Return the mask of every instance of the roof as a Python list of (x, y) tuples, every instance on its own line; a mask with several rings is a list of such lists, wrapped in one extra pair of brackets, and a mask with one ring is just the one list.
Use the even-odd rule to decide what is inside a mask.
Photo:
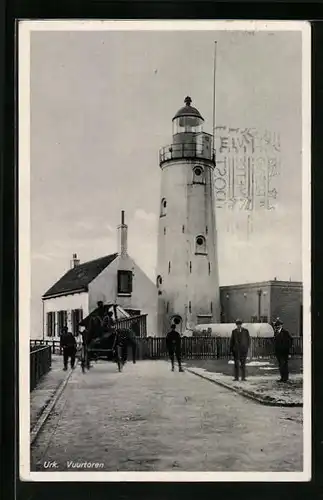
[(256, 282), (240, 284), (220, 286), (220, 290), (225, 291), (239, 289), (249, 289), (263, 287), (267, 286), (274, 287), (283, 287), (298, 288), (302, 288), (303, 284), (301, 281), (289, 281), (271, 280), (267, 280), (269, 281)]
[(78, 291), (88, 291), (88, 286), (99, 274), (115, 260), (118, 255), (119, 254), (115, 253), (107, 256), (80, 264), (68, 271), (43, 295), (43, 298), (48, 298), (53, 296), (66, 294)]
[(199, 111), (194, 107), (190, 105), (192, 101), (189, 97), (187, 97), (184, 102), (186, 103), (186, 105), (178, 110), (176, 114), (173, 119), (173, 120), (179, 117), (184, 116), (190, 116), (197, 117), (203, 120), (204, 122), (204, 120)]

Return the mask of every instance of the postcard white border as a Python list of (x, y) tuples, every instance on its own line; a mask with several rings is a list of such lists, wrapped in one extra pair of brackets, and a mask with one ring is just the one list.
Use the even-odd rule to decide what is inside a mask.
[[(311, 289), (311, 126), (311, 24), (305, 21), (190, 21), (184, 20), (146, 21), (94, 21), (46, 20), (28, 21), (20, 20), (19, 25), (18, 69), (19, 141), (18, 149), (19, 181), (19, 319), (19, 415), (20, 461), (19, 465), (20, 479), (24, 481), (114, 482), (125, 481), (137, 481), (154, 482), (159, 481), (174, 482), (247, 481), (262, 482), (273, 481), (284, 482), (309, 481), (311, 477)], [(30, 35), (31, 31), (121, 31), (152, 30), (167, 31), (198, 31), (202, 30), (221, 31), (301, 31), (302, 37), (302, 188), (303, 300), (303, 327), (304, 337), (303, 372), (304, 382), (303, 433), (303, 472), (109, 472), (30, 472), (30, 442), (29, 359), (31, 280), (30, 223)]]

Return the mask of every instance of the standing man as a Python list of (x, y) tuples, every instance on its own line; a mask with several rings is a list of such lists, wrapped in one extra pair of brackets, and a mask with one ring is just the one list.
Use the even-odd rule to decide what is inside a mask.
[(181, 338), (179, 332), (176, 331), (176, 325), (172, 324), (171, 329), (171, 330), (166, 336), (166, 345), (169, 355), (171, 362), (172, 371), (174, 371), (174, 361), (175, 355), (177, 360), (179, 368), (179, 372), (183, 372), (184, 371), (181, 365)]
[(75, 365), (76, 350), (77, 350), (76, 340), (74, 336), (71, 332), (69, 332), (67, 327), (66, 326), (62, 328), (62, 331), (60, 341), (60, 346), (63, 350), (63, 355), (64, 369), (66, 372), (68, 365), (68, 360), (70, 357), (71, 368), (73, 369)]
[(275, 353), (277, 360), (281, 377), (280, 382), (287, 382), (289, 378), (289, 374), (288, 361), (289, 353), (292, 346), (293, 341), (291, 336), (289, 332), (283, 328), (283, 323), (278, 317), (274, 324), (275, 328), (274, 333), (274, 337)]
[(241, 369), (241, 380), (244, 381), (246, 380), (246, 368), (245, 370), (246, 360), (247, 356), (250, 345), (250, 338), (249, 331), (242, 327), (242, 322), (239, 318), (236, 321), (236, 328), (232, 332), (230, 343), (230, 351), (233, 355), (234, 359), (234, 380), (237, 381), (239, 380), (239, 373)]
[[(115, 336), (112, 349), (113, 349), (119, 372), (121, 372), (127, 360), (128, 349), (129, 341), (129, 330), (125, 329), (117, 329), (115, 332)], [(135, 364), (135, 357), (133, 361)]]

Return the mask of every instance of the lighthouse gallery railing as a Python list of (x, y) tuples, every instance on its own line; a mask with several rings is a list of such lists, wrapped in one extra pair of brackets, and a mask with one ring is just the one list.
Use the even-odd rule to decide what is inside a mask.
[(160, 149), (159, 153), (159, 157), (160, 163), (171, 160), (175, 159), (186, 158), (197, 158), (206, 159), (211, 161), (215, 161), (215, 150), (208, 148), (203, 147), (203, 145), (195, 143), (178, 143), (168, 145)]

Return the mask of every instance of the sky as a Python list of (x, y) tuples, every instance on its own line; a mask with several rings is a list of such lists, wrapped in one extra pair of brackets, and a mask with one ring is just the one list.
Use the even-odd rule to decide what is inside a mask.
[(155, 281), (160, 188), (159, 148), (171, 143), (172, 117), (183, 104), (185, 96), (189, 95), (205, 120), (205, 131), (212, 133), (213, 60), (214, 40), (217, 40), (216, 78), (216, 124), (232, 127), (249, 127), (277, 132), (281, 138), (281, 167), (275, 211), (258, 210), (254, 216), (254, 231), (248, 238), (244, 228), (237, 223), (233, 231), (228, 231), (225, 210), (217, 210), (219, 273), (220, 285), (226, 285), (271, 279), (302, 280), (301, 254), (301, 34), (297, 32), (230, 32), (226, 31), (154, 32), (127, 31), (123, 32), (41, 32), (31, 33), (30, 92), (31, 120), (31, 266), (32, 282), (31, 317), (33, 337), (41, 330), (41, 295), (68, 270), (73, 252), (78, 254), (81, 262), (112, 253), (117, 249), (116, 227), (120, 222), (120, 212), (124, 209), (129, 230), (128, 252), (151, 279)]

